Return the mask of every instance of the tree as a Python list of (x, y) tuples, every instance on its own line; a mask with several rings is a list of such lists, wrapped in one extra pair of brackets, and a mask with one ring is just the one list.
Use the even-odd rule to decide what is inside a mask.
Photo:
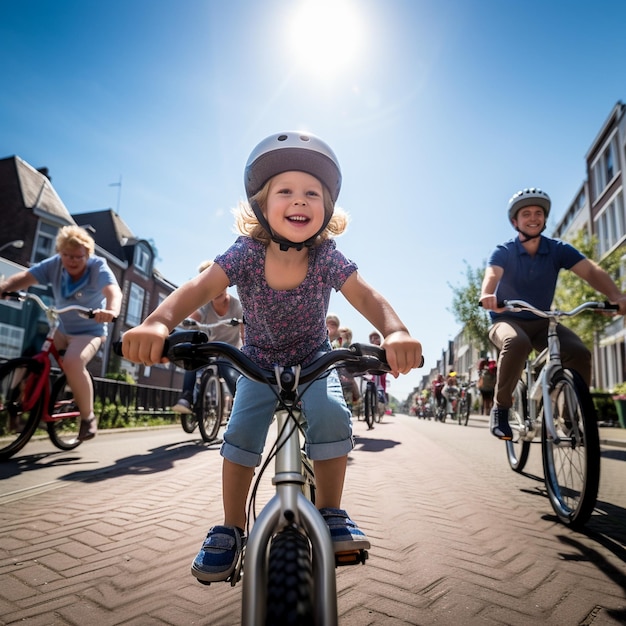
[(490, 321), (487, 312), (478, 305), (485, 268), (471, 268), (468, 263), (464, 261), (466, 269), (466, 284), (454, 287), (448, 283), (453, 292), (452, 307), (451, 311), (458, 323), (462, 324), (468, 339), (473, 340), (480, 346), (481, 351), (488, 351), (490, 346), (488, 332)]
[[(559, 309), (566, 310), (571, 310), (583, 302), (590, 300), (599, 300), (599, 293), (572, 272), (567, 271), (560, 274), (555, 293), (554, 306)], [(613, 321), (613, 316), (586, 314), (563, 320), (563, 324), (575, 332), (590, 349), (593, 347), (596, 333), (600, 332)], [(594, 261), (597, 256), (598, 242), (596, 235), (589, 237), (585, 231), (581, 230), (567, 240), (588, 258)], [(617, 249), (597, 263), (609, 273), (614, 280), (619, 281), (620, 259), (623, 253), (623, 249)]]

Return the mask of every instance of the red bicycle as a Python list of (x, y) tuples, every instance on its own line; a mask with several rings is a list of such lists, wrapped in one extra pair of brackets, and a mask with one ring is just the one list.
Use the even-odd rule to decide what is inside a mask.
[[(82, 443), (78, 438), (80, 423), (80, 413), (72, 391), (63, 372), (63, 357), (54, 345), (53, 339), (59, 327), (61, 314), (70, 311), (77, 311), (86, 317), (94, 318), (93, 310), (77, 305), (72, 305), (58, 309), (47, 305), (38, 295), (22, 292), (5, 292), (3, 296), (20, 302), (29, 301), (35, 302), (44, 312), (48, 321), (49, 329), (40, 352), (32, 357), (20, 357), (9, 360), (0, 366), (0, 460), (6, 460), (23, 448), (34, 434), (41, 423), (45, 424), (49, 438), (56, 447), (63, 450), (72, 450)], [(51, 371), (53, 356), (62, 372), (57, 376)]]

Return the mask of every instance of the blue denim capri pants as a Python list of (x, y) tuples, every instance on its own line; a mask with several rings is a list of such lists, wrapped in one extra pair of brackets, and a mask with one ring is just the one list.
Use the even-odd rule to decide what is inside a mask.
[[(305, 452), (311, 460), (324, 460), (342, 457), (348, 454), (354, 446), (352, 434), (351, 414), (344, 400), (342, 389), (337, 373), (333, 370), (328, 375), (309, 384), (298, 386), (298, 394), (302, 393), (301, 402), (306, 424)], [(267, 385), (253, 381), (241, 376), (238, 381), (231, 414), (224, 436), (224, 441), (221, 448), (221, 455), (233, 463), (249, 467), (255, 467), (259, 465), (270, 425), (277, 406), (277, 399), (272, 389)]]

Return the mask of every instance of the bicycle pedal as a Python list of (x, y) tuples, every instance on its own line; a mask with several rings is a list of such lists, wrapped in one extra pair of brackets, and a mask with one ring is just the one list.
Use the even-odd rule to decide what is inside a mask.
[(356, 565), (365, 563), (369, 556), (367, 550), (362, 549), (360, 550), (355, 550), (335, 553), (335, 562), (336, 566)]

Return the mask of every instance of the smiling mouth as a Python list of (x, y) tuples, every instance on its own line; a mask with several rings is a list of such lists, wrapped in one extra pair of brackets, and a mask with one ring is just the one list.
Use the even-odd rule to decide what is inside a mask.
[(310, 218), (300, 215), (296, 215), (292, 216), (288, 216), (287, 219), (290, 223), (307, 224), (310, 220)]

